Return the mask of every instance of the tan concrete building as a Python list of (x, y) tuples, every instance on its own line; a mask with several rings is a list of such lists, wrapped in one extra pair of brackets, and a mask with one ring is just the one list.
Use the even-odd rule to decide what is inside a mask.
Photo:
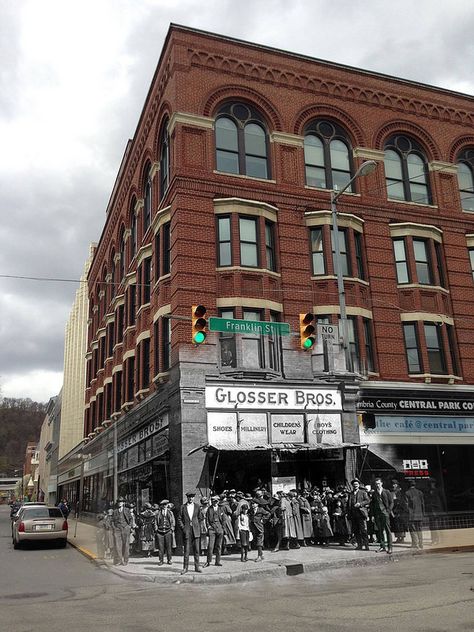
[(83, 437), (84, 396), (85, 388), (85, 358), (87, 342), (88, 297), (86, 278), (92, 261), (96, 245), (91, 243), (88, 258), (85, 263), (81, 279), (65, 330), (64, 359), (64, 371), (62, 395), (61, 421), (59, 443), (59, 460), (81, 441)]

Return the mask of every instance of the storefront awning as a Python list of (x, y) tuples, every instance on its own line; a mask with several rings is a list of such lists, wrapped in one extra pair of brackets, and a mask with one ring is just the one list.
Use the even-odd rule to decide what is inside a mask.
[(330, 450), (344, 448), (353, 448), (368, 447), (365, 445), (350, 443), (327, 444), (299, 443), (265, 444), (256, 445), (245, 443), (234, 443), (228, 442), (215, 444), (206, 443), (191, 450), (187, 456), (189, 456), (201, 450), (206, 451), (213, 449), (219, 451), (254, 451), (283, 450), (289, 451), (312, 450)]

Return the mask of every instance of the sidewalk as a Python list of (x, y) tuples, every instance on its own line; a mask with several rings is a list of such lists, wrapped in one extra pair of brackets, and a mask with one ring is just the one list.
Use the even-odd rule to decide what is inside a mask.
[[(396, 544), (392, 555), (376, 552), (377, 546), (372, 544), (369, 552), (355, 550), (350, 546), (330, 546), (326, 548), (315, 546), (276, 552), (264, 551), (264, 562), (255, 563), (256, 551), (250, 551), (248, 563), (242, 563), (238, 552), (222, 557), (222, 567), (211, 566), (198, 573), (192, 572), (193, 566), (191, 558), (189, 574), (181, 576), (183, 560), (181, 556), (174, 555), (172, 566), (158, 566), (158, 558), (131, 557), (127, 566), (114, 566), (110, 559), (102, 560), (97, 557), (95, 527), (83, 522), (76, 522), (73, 518), (69, 523), (68, 542), (95, 563), (122, 577), (130, 580), (163, 583), (203, 583), (216, 584), (258, 580), (267, 577), (278, 577), (352, 566), (360, 566), (381, 564), (404, 556), (417, 554), (411, 549), (409, 535), (405, 544)], [(429, 532), (424, 532), (425, 552), (434, 552), (470, 548), (474, 551), (474, 529), (441, 531), (440, 543), (435, 547), (429, 545), (430, 537)], [(201, 563), (204, 564), (205, 558), (201, 555)]]

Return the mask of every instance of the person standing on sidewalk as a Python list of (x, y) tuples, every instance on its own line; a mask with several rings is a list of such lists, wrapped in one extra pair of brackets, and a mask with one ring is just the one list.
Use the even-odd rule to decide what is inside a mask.
[(211, 497), (211, 504), (206, 513), (205, 519), (209, 540), (207, 552), (207, 560), (203, 567), (209, 567), (212, 561), (214, 549), (216, 557), (215, 562), (215, 566), (222, 566), (220, 559), (221, 559), (222, 546), (224, 537), (224, 529), (226, 517), (226, 511), (222, 505), (219, 505), (220, 497), (216, 495)]
[(194, 502), (195, 492), (189, 492), (186, 494), (187, 502), (182, 505), (178, 514), (178, 524), (182, 532), (184, 553), (183, 560), (183, 569), (181, 574), (188, 573), (190, 551), (193, 550), (195, 571), (201, 573), (200, 562), (200, 542), (201, 530), (200, 526), (201, 514), (200, 506)]
[(266, 521), (270, 516), (270, 512), (266, 509), (264, 507), (258, 499), (254, 499), (251, 503), (251, 510), (250, 521), (252, 530), (257, 548), (257, 557), (255, 561), (259, 562), (263, 561), (264, 525)]
[(120, 497), (117, 502), (117, 506), (113, 513), (112, 519), (115, 545), (114, 558), (114, 565), (127, 565), (129, 558), (130, 535), (131, 529), (135, 527), (132, 515), (129, 509), (125, 506), (125, 502), (124, 498)]
[[(383, 488), (383, 483), (381, 478), (375, 478), (375, 490), (371, 502), (371, 507), (375, 522), (379, 541), (379, 547), (378, 552), (386, 551), (388, 554), (392, 554), (392, 534), (390, 528), (390, 519), (393, 509), (393, 498), (391, 492)], [(385, 535), (386, 537), (386, 546), (385, 543)]]
[(138, 531), (140, 544), (140, 552), (143, 556), (150, 557), (155, 548), (155, 540), (156, 530), (155, 513), (152, 508), (151, 503), (145, 503), (143, 511), (138, 516), (137, 520), (139, 527)]
[(419, 550), (423, 549), (422, 523), (425, 513), (425, 506), (423, 493), (418, 489), (416, 487), (416, 483), (414, 479), (410, 479), (409, 484), (409, 488), (406, 493), (406, 497), (408, 508), (409, 530), (412, 542), (411, 547)]
[(241, 562), (247, 562), (248, 551), (250, 544), (250, 526), (249, 517), (248, 513), (249, 509), (247, 504), (243, 504), (241, 508), (237, 524), (238, 526), (238, 535), (237, 540), (241, 541), (240, 542), (241, 552)]
[(368, 508), (370, 504), (370, 499), (366, 490), (360, 487), (360, 481), (354, 478), (351, 483), (353, 490), (349, 495), (348, 499), (347, 510), (348, 515), (351, 522), (352, 530), (357, 542), (357, 550), (369, 550), (367, 527), (368, 513)]
[(172, 565), (172, 553), (173, 535), (175, 528), (175, 518), (172, 511), (169, 508), (169, 500), (163, 499), (159, 505), (159, 511), (155, 514), (156, 518), (156, 533), (158, 548), (159, 560), (158, 564), (159, 566), (163, 565), (165, 551), (167, 558), (167, 564)]

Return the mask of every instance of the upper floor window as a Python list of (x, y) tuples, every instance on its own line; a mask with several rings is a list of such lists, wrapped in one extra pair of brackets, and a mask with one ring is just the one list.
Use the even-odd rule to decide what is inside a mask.
[[(349, 142), (345, 131), (334, 122), (324, 121), (313, 121), (305, 130), (304, 148), (306, 184), (313, 187), (342, 190), (351, 179), (353, 169)], [(353, 191), (350, 186), (347, 191)]]
[(135, 213), (133, 209), (131, 211), (131, 233), (130, 237), (131, 241), (130, 248), (130, 259), (133, 259), (137, 251), (137, 218)]
[(463, 210), (474, 211), (474, 149), (466, 149), (459, 155), (457, 160), (459, 189), (461, 198), (461, 203)]
[[(363, 235), (359, 231), (349, 228), (338, 228), (339, 255), (340, 253), (339, 262), (342, 268), (343, 276), (357, 278), (364, 280), (366, 279), (365, 265), (363, 250)], [(311, 227), (310, 232), (311, 251), (312, 261), (312, 276), (322, 276), (326, 274), (336, 274), (337, 257), (335, 255), (335, 250), (334, 235), (332, 227), (326, 225)], [(332, 253), (331, 257), (328, 253)]]
[(470, 248), (469, 251), (470, 264), (473, 278), (474, 281), (474, 248)]
[[(170, 274), (171, 269), (171, 256), (170, 250), (171, 246), (170, 241), (170, 229), (171, 225), (169, 221), (162, 226), (162, 246), (163, 250), (162, 255), (162, 275)], [(159, 274), (158, 270), (156, 274)]]
[[(428, 373), (438, 375), (443, 375), (449, 372), (458, 374), (458, 365), (454, 329), (451, 325), (425, 321), (403, 322), (403, 329), (405, 344), (405, 348), (409, 373), (413, 374), (422, 373)], [(448, 357), (450, 362), (448, 367)]]
[(170, 168), (169, 159), (169, 142), (168, 121), (163, 127), (160, 137), (160, 200), (162, 200), (166, 192), (169, 185)]
[(418, 283), (424, 285), (438, 285), (445, 288), (444, 258), (442, 252), (442, 244), (435, 240), (408, 236), (393, 239), (393, 244), (396, 267), (397, 281), (398, 284)]
[[(224, 368), (240, 368), (250, 370), (267, 368), (273, 371), (279, 371), (281, 364), (281, 336), (277, 334), (263, 335), (256, 333), (246, 332), (239, 336), (226, 333), (220, 333), (219, 339), (220, 349), (220, 365)], [(265, 319), (263, 310), (248, 309), (242, 308), (242, 319), (249, 321), (261, 321)], [(230, 309), (220, 310), (220, 317), (232, 319), (235, 315), (234, 310)], [(279, 314), (270, 311), (268, 321), (279, 322)]]
[(242, 103), (231, 103), (226, 105), (219, 111), (215, 124), (216, 154), (216, 162), (217, 170), (228, 173), (245, 175), (265, 179), (269, 179), (268, 142), (266, 128), (262, 117), (254, 108)]
[(126, 246), (125, 231), (123, 227), (122, 227), (120, 235), (120, 250), (119, 271), (119, 275), (121, 281), (125, 274), (125, 260)]
[(152, 195), (152, 191), (151, 168), (149, 164), (145, 171), (144, 194), (143, 222), (143, 236), (146, 232), (147, 231), (151, 221)]
[(396, 135), (389, 138), (385, 144), (385, 155), (384, 160), (387, 194), (389, 199), (400, 200), (424, 204), (431, 204), (431, 198), (428, 183), (428, 172), (426, 160), (422, 148), (414, 140), (402, 135)]
[[(258, 216), (248, 216), (232, 214), (217, 217), (217, 266), (222, 267), (237, 265), (255, 268), (261, 267), (268, 270), (276, 271), (276, 262), (275, 223)], [(238, 221), (238, 236), (233, 237), (232, 228), (234, 221)]]
[(115, 258), (115, 253), (114, 249), (112, 249), (110, 257), (110, 268), (111, 272), (110, 281), (110, 291), (109, 295), (112, 299), (115, 297), (116, 293), (116, 278), (115, 269), (116, 265)]

